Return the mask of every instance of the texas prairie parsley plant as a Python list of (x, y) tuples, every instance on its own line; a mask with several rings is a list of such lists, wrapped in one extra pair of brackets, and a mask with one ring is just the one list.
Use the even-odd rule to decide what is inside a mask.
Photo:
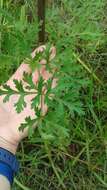
[[(29, 127), (30, 129), (34, 128), (32, 127), (42, 121), (44, 117), (43, 110), (43, 106), (45, 103), (48, 107), (50, 101), (51, 101), (54, 94), (52, 87), (53, 82), (56, 77), (56, 68), (52, 61), (51, 54), (51, 49), (52, 49), (50, 45), (47, 45), (47, 48), (43, 50), (45, 51), (39, 52), (41, 51), (36, 51), (35, 56), (33, 57), (31, 56), (23, 61), (29, 65), (32, 71), (31, 74), (29, 74), (25, 72), (23, 75), (23, 79), (19, 81), (19, 80), (14, 79), (13, 81), (15, 85), (15, 89), (11, 88), (12, 87), (7, 84), (4, 84), (0, 90), (0, 96), (4, 95), (3, 103), (4, 102), (5, 103), (9, 101), (11, 96), (14, 95), (18, 95), (18, 100), (14, 105), (17, 112), (17, 113), (21, 113), (27, 105), (27, 102), (25, 101), (25, 97), (29, 95), (33, 97), (31, 101), (31, 110), (32, 108), (35, 112), (35, 118), (31, 119), (31, 117), (30, 116), (25, 118), (25, 122), (20, 125), (18, 129), (23, 131), (26, 127)], [(46, 81), (40, 72), (41, 68), (43, 65), (44, 64), (40, 64), (41, 60), (45, 60), (45, 66), (46, 70), (49, 74), (52, 77), (48, 77), (48, 78)], [(32, 75), (36, 68), (38, 75), (38, 81), (34, 83)], [(29, 130), (30, 132), (31, 135), (31, 130)], [(24, 80), (24, 85), (23, 83)]]
[[(42, 139), (47, 141), (55, 146), (62, 148), (66, 146), (70, 143), (70, 137), (72, 126), (71, 118), (75, 118), (75, 116), (79, 116), (84, 114), (84, 111), (82, 101), (80, 98), (81, 89), (86, 86), (87, 86), (87, 82), (84, 77), (79, 75), (82, 67), (77, 66), (75, 61), (72, 56), (72, 52), (69, 48), (69, 55), (66, 51), (61, 54), (57, 54), (54, 60), (50, 58), (50, 45), (47, 45), (46, 49), (42, 53), (38, 52), (34, 58), (29, 57), (24, 61), (31, 66), (32, 72), (31, 74), (24, 73), (23, 79), (22, 81), (14, 80), (15, 90), (6, 84), (4, 84), (2, 89), (0, 89), (0, 95), (4, 95), (4, 103), (10, 100), (10, 96), (17, 94), (19, 98), (17, 102), (14, 105), (17, 112), (18, 113), (22, 112), (28, 103), (25, 101), (25, 97), (29, 95), (33, 97), (31, 101), (31, 107), (35, 112), (35, 118), (28, 117), (24, 118), (26, 120), (19, 127), (20, 130), (24, 130), (27, 126), (29, 130), (29, 137), (32, 136), (34, 127), (32, 126), (38, 126), (38, 130), (40, 135)], [(46, 59), (45, 67), (49, 74), (50, 72), (50, 76), (46, 81), (40, 73), (41, 66), (40, 61)], [(33, 83), (32, 74), (36, 68), (39, 74), (39, 78), (37, 83)], [(43, 103), (48, 107), (48, 111), (45, 115), (43, 112)], [(27, 84), (23, 86), (23, 80)], [(52, 84), (56, 81), (55, 85)]]

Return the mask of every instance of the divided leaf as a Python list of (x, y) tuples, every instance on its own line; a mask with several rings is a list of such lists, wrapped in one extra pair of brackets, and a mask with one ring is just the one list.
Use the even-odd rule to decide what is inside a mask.
[(20, 125), (19, 130), (22, 131), (26, 128), (28, 127), (28, 133), (29, 137), (31, 137), (33, 133), (34, 129), (34, 127), (35, 127), (37, 122), (37, 118), (31, 119), (30, 115), (29, 117), (27, 117), (25, 118), (25, 122)]
[(17, 90), (20, 92), (24, 92), (24, 90), (23, 86), (22, 81), (19, 81), (15, 79), (13, 81)]
[(17, 113), (18, 113), (22, 112), (27, 105), (24, 99), (24, 95), (21, 95), (18, 101), (16, 101), (18, 102), (13, 105), (15, 106)]
[(23, 79), (27, 84), (26, 89), (30, 90), (35, 89), (36, 89), (36, 86), (33, 82), (32, 78), (32, 74), (24, 73), (24, 75)]

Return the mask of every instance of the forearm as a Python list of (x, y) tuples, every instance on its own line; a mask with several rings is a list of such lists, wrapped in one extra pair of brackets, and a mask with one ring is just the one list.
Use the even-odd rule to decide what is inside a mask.
[(0, 176), (0, 189), (3, 190), (10, 190), (11, 188), (10, 182), (8, 180), (5, 176), (1, 175)]

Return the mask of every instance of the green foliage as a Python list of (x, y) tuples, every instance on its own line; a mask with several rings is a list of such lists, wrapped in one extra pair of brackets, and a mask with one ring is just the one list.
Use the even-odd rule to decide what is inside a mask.
[[(34, 120), (29, 117), (25, 118), (25, 122), (20, 125), (20, 131), (29, 126), (29, 139), (24, 140), (24, 150), (22, 143), (17, 155), (21, 161), (22, 165), (21, 171), (15, 183), (13, 188), (17, 190), (30, 188), (31, 189), (41, 189), (46, 190), (50, 189), (83, 190), (107, 190), (107, 136), (106, 112), (107, 102), (107, 94), (106, 89), (107, 85), (107, 66), (106, 68), (107, 52), (106, 37), (107, 29), (106, 0), (61, 0), (49, 1), (46, 13), (46, 29), (47, 45), (47, 50), (42, 54), (38, 54), (33, 60), (29, 55), (32, 49), (37, 43), (37, 19), (35, 15), (34, 1), (6, 1), (7, 3), (2, 2), (0, 12), (1, 19), (0, 26), (1, 37), (0, 40), (1, 44), (0, 61), (0, 82), (3, 83), (16, 69), (22, 60), (27, 57), (29, 58), (25, 61), (31, 65), (32, 71), (36, 68), (40, 69), (39, 61), (44, 57), (47, 61), (46, 68), (51, 72), (53, 67), (58, 69), (53, 77), (58, 79), (58, 83), (55, 89), (51, 89), (52, 79), (45, 82), (41, 76), (39, 79), (38, 85), (34, 85), (32, 79), (32, 75), (25, 74), (23, 79), (26, 83), (26, 88), (22, 86), (22, 82), (14, 81), (16, 86), (16, 90), (11, 89), (8, 85), (4, 85), (4, 89), (0, 90), (0, 95), (5, 94), (4, 102), (8, 101), (11, 96), (15, 93), (19, 95), (18, 101), (15, 105), (17, 111), (20, 112), (26, 107), (25, 97), (29, 94), (33, 94), (39, 91), (32, 100), (32, 109), (34, 109), (36, 114)], [(45, 98), (45, 102), (48, 106), (48, 111), (45, 117), (41, 117), (41, 109), (38, 105), (40, 104), (43, 85), (47, 88)], [(49, 52), (50, 44), (55, 44), (57, 51), (57, 57), (49, 63)], [(29, 8), (33, 16), (31, 23), (29, 23), (27, 17)], [(31, 127), (35, 125), (39, 126), (35, 130)], [(52, 98), (49, 97), (53, 94)], [(26, 187), (22, 185), (26, 184)]]
[(37, 119), (36, 118), (34, 119), (29, 118), (31, 117), (26, 117), (25, 119), (25, 123), (22, 123), (19, 129), (20, 130), (24, 131), (23, 130), (27, 127), (28, 127), (29, 134), (28, 132), (29, 137), (32, 137), (34, 130), (33, 131), (33, 126), (37, 123)]
[[(29, 4), (27, 4), (27, 2), (21, 4), (16, 2), (5, 0), (7, 1), (3, 1), (1, 0), (0, 13), (0, 83), (7, 80), (9, 77), (9, 73), (13, 73), (19, 65), (22, 60), (30, 54), (31, 50), (37, 43), (37, 37), (38, 27), (37, 18), (34, 18), (33, 22), (31, 23), (29, 22), (27, 18), (30, 11), (33, 10), (31, 5), (29, 1)], [(5, 74), (5, 78), (2, 77), (2, 72), (4, 72)]]

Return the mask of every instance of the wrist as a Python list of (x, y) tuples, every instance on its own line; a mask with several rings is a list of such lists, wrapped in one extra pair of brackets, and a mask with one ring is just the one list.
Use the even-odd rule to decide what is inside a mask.
[(4, 136), (3, 138), (0, 134), (0, 147), (5, 149), (14, 154), (15, 155), (18, 147), (18, 143), (16, 142), (12, 143), (14, 142), (7, 140)]
[(13, 132), (10, 125), (8, 124), (5, 126), (0, 126), (0, 147), (5, 149), (11, 152), (11, 153), (16, 154), (17, 149), (18, 147), (19, 141), (18, 137), (17, 139), (15, 133), (13, 133)]

